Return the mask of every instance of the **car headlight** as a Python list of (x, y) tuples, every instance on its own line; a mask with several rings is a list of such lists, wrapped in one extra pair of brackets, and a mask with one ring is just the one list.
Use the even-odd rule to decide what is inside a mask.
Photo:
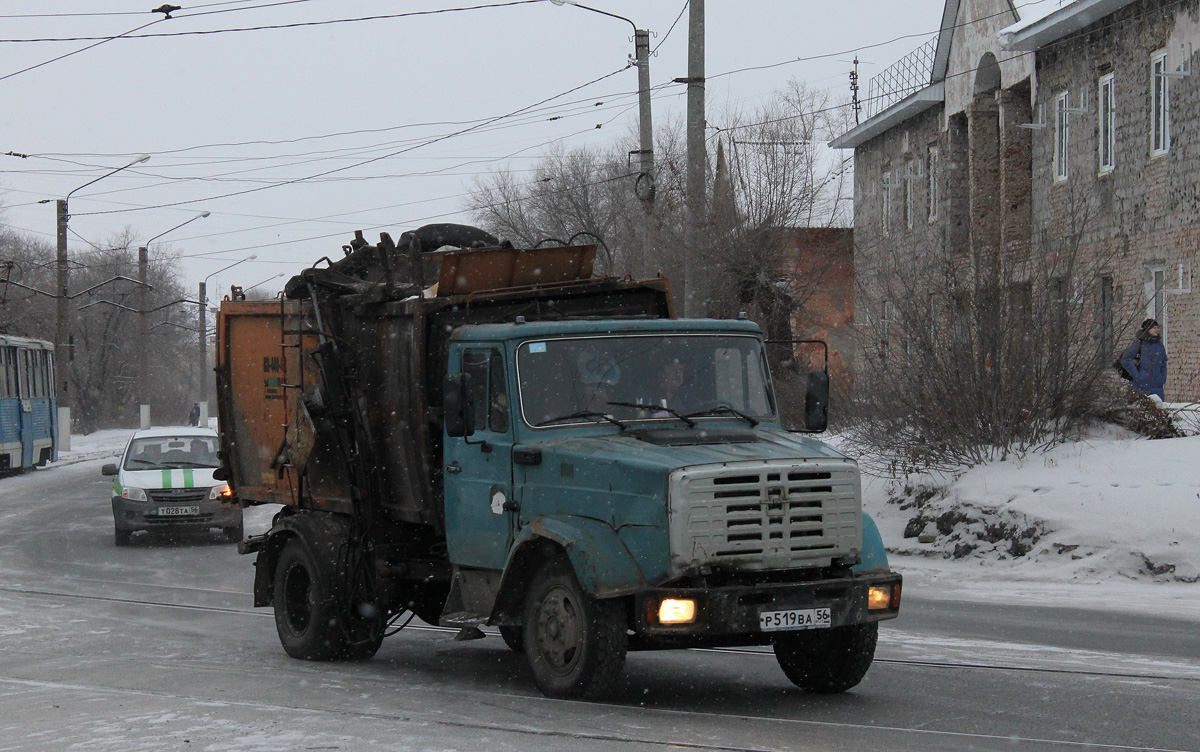
[(147, 496), (145, 490), (140, 488), (135, 487), (123, 486), (121, 494), (122, 497), (130, 500), (139, 501), (147, 501)]
[(209, 499), (214, 500), (219, 499), (228, 501), (232, 499), (232, 491), (228, 483), (222, 483), (210, 489)]

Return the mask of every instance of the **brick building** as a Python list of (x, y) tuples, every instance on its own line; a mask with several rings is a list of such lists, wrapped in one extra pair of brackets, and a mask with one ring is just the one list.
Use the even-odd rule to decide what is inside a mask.
[(855, 262), (859, 285), (856, 324), (873, 327), (886, 353), (898, 277), (918, 277), (935, 288), (946, 275), (980, 275), (980, 269), (1013, 269), (1052, 257), (1072, 259), (1055, 277), (1024, 272), (1022, 294), (1037, 296), (1039, 286), (1052, 288), (1049, 299), (1082, 302), (1088, 318), (1069, 324), (1085, 331), (1105, 353), (1117, 354), (1145, 316), (1161, 321), (1169, 357), (1168, 400), (1200, 399), (1200, 294), (1190, 290), (1200, 232), (1200, 72), (1192, 76), (1194, 51), (1200, 51), (1200, 0), (1063, 0), (1022, 19), (1009, 0), (946, 0), (939, 37), (875, 78), (868, 92), (866, 120), (832, 143), (855, 152)]

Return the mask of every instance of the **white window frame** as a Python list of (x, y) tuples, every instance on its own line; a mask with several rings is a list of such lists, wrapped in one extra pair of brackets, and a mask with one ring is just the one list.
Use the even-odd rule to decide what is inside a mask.
[(940, 155), (937, 147), (933, 146), (928, 148), (927, 165), (927, 190), (929, 206), (928, 211), (928, 221), (933, 222), (937, 220), (939, 215), (939, 195), (938, 174), (940, 170)]
[(1149, 278), (1145, 287), (1147, 300), (1146, 317), (1155, 319), (1159, 324), (1161, 338), (1165, 346), (1167, 341), (1168, 317), (1167, 311), (1166, 268), (1164, 263), (1150, 263), (1145, 266)]
[(883, 202), (882, 209), (882, 234), (888, 237), (891, 233), (891, 221), (892, 207), (891, 190), (892, 192), (891, 179), (892, 174), (891, 170), (885, 170), (882, 174)]
[(904, 184), (904, 211), (906, 228), (910, 230), (913, 229), (915, 209), (915, 193), (914, 182), (916, 178), (914, 174), (915, 168), (915, 159), (910, 159), (906, 161), (906, 168), (903, 182)]
[(1159, 157), (1168, 154), (1170, 150), (1170, 95), (1168, 59), (1167, 50), (1163, 49), (1151, 54), (1151, 108), (1150, 136), (1151, 142), (1151, 157)]
[(1061, 182), (1067, 180), (1069, 176), (1068, 158), (1069, 152), (1069, 125), (1070, 113), (1066, 111), (1069, 106), (1069, 91), (1063, 91), (1058, 94), (1055, 100), (1055, 114), (1053, 168), (1054, 182)]
[(1116, 165), (1115, 110), (1115, 77), (1113, 72), (1100, 77), (1098, 84), (1097, 114), (1098, 120), (1098, 174), (1107, 174), (1113, 171)]

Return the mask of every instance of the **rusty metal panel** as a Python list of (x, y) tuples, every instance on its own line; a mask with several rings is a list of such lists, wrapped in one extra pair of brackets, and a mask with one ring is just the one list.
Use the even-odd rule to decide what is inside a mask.
[(283, 444), (287, 412), (285, 380), (286, 365), (281, 347), (284, 317), (279, 302), (224, 301), (218, 319), (217, 367), (218, 371), (218, 403), (223, 449), (227, 454), (232, 483), (240, 499), (252, 503), (296, 504), (294, 479), (284, 469), (276, 470), (276, 454)]
[(586, 245), (532, 249), (466, 249), (436, 252), (442, 259), (438, 283), (438, 296), (462, 295), (482, 290), (533, 286), (592, 278), (596, 245)]

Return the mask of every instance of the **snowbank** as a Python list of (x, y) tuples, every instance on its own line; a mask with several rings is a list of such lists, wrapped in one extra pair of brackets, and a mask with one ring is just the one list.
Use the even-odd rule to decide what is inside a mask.
[(864, 503), (879, 524), (894, 557), (924, 571), (953, 569), (957, 573), (993, 580), (996, 576), (1075, 584), (1128, 580), (1196, 584), (1200, 579), (1200, 436), (1153, 441), (1136, 438), (1121, 429), (1110, 428), (1083, 441), (1065, 444), (1040, 455), (979, 466), (952, 480), (926, 478), (908, 485), (874, 479), (864, 482)]

